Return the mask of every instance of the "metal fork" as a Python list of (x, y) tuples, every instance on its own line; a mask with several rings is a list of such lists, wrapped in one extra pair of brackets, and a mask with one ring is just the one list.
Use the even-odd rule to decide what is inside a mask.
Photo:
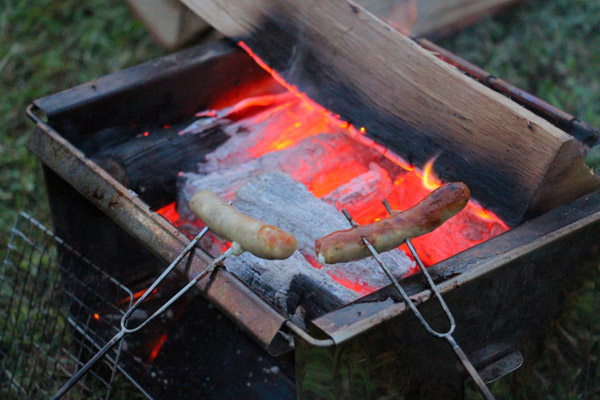
[[(203, 270), (199, 273), (191, 280), (176, 294), (167, 301), (159, 309), (137, 326), (132, 328), (127, 328), (127, 323), (130, 317), (152, 292), (180, 262), (187, 254), (192, 253), (197, 243), (208, 231), (208, 227), (205, 227), (188, 245), (154, 282), (127, 312), (121, 319), (121, 330), (110, 340), (79, 370), (58, 390), (51, 400), (57, 400), (63, 397), (89, 370), (93, 366), (112, 348), (123, 339), (124, 336), (138, 331), (144, 327), (162, 313), (191, 288), (202, 278), (213, 271), (221, 262), (233, 252), (232, 247), (215, 259)], [(192, 260), (193, 254), (189, 254), (188, 263)]]
[[(476, 385), (479, 390), (486, 400), (496, 400), (483, 380), (462, 349), (457, 343), (452, 335), (455, 330), (456, 326), (455, 320), (445, 301), (443, 299), (436, 285), (427, 271), (416, 250), (408, 238), (405, 242), (432, 290), (438, 300), (450, 323), (450, 328), (445, 332), (439, 332), (432, 328), (425, 319), (386, 265), (379, 254), (368, 240), (362, 237), (362, 240), (385, 273), (400, 294), (406, 304), (410, 307), (412, 311), (429, 334), (447, 341), (457, 357)], [(353, 219), (347, 210), (343, 208), (342, 212), (353, 228), (359, 226)], [(382, 202), (390, 216), (393, 210), (385, 198)]]

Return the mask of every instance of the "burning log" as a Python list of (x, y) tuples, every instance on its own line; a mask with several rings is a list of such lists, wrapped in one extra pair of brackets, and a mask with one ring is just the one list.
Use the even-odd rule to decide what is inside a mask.
[(321, 104), (357, 126), (364, 126), (371, 137), (408, 159), (424, 164), (432, 155), (441, 153), (436, 164), (443, 180), (466, 182), (475, 197), (498, 213), (510, 226), (569, 202), (600, 187), (598, 179), (584, 165), (575, 139), (531, 112), (466, 76), (435, 57), (352, 1), (341, 0), (323, 1), (299, 1), (284, 0), (273, 2), (253, 0), (182, 0), (193, 10), (221, 32), (237, 41), (243, 41), (244, 48), (270, 72), (282, 79), (275, 71), (284, 72), (284, 78)]
[[(387, 216), (380, 200), (387, 198), (395, 210), (407, 210), (439, 185), (432, 172), (433, 161), (420, 173), (403, 161), (397, 159), (394, 153), (365, 139), (361, 133), (352, 133), (348, 126), (316, 106), (289, 93), (248, 98), (228, 108), (200, 112), (199, 125), (207, 115), (230, 120), (222, 129), (232, 138), (206, 157), (206, 162), (198, 165), (199, 174), (181, 173), (176, 225), (190, 233), (195, 232), (194, 219), (188, 205), (193, 195), (201, 190), (207, 189), (227, 200), (232, 200), (235, 193), (250, 177), (273, 171), (281, 171), (290, 175), (293, 179), (306, 185), (311, 193), (333, 205), (339, 210), (346, 207), (360, 224), (368, 224)], [(431, 265), (500, 233), (508, 229), (503, 221), (470, 202), (459, 216), (432, 233), (419, 238), (414, 242), (426, 265)], [(204, 247), (216, 256), (223, 251), (223, 245), (207, 242)]]
[(205, 119), (196, 124), (195, 132), (182, 135), (179, 133), (184, 124), (169, 127), (146, 131), (125, 142), (106, 148), (90, 157), (120, 182), (135, 191), (152, 207), (160, 207), (171, 201), (176, 190), (176, 178), (179, 171), (194, 170), (197, 163), (202, 161), (207, 153), (211, 152), (230, 138), (223, 130), (224, 122), (211, 119)]
[[(266, 172), (279, 171), (289, 174), (297, 181), (305, 183), (311, 192), (317, 196), (328, 193), (352, 178), (366, 172), (369, 164), (381, 158), (379, 154), (341, 133), (321, 133), (321, 134), (303, 139), (296, 145), (287, 149), (268, 153), (258, 158), (251, 158), (247, 155), (238, 154), (238, 147), (246, 148), (243, 143), (231, 149), (233, 156), (223, 154), (222, 148), (218, 150), (223, 158), (216, 160), (215, 154), (207, 155), (209, 162), (198, 166), (198, 173), (183, 173), (181, 181), (181, 187), (178, 204), (178, 211), (183, 218), (193, 217), (188, 204), (194, 194), (203, 189), (212, 191), (225, 200), (233, 200), (234, 193), (252, 176), (256, 176)], [(247, 137), (246, 143), (255, 143), (256, 137)], [(236, 161), (245, 161), (238, 165)], [(223, 147), (229, 147), (227, 142)], [(338, 170), (344, 172), (335, 174)]]

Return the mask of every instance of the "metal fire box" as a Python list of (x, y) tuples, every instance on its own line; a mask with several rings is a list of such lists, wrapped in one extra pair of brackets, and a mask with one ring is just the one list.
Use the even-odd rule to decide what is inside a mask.
[[(57, 235), (122, 281), (135, 275), (134, 270), (159, 271), (184, 249), (190, 239), (147, 205), (144, 192), (132, 190), (92, 160), (94, 154), (109, 140), (111, 127), (141, 123), (163, 125), (185, 120), (220, 96), (266, 74), (247, 55), (225, 39), (189, 49), (93, 81), (35, 101), (28, 111), (37, 124), (27, 144), (43, 163), (50, 205)], [(208, 279), (203, 279), (197, 288), (204, 298), (203, 325), (207, 331), (225, 314), (243, 333), (243, 337), (263, 349), (254, 354), (288, 368), (288, 383), (243, 393), (249, 398), (286, 398), (295, 396), (299, 399), (410, 398), (453, 398), (462, 395), (464, 373), (446, 344), (428, 335), (391, 286), (382, 289), (312, 321), (307, 332), (288, 329), (286, 318), (232, 274), (220, 268)], [(598, 261), (600, 229), (600, 192), (595, 192), (521, 224), (503, 234), (430, 267), (430, 271), (457, 320), (456, 338), (484, 377), (491, 380), (520, 363), (519, 350), (527, 357), (527, 344), (539, 337), (571, 292)], [(432, 325), (444, 325), (445, 318), (419, 275), (403, 279), (403, 284)], [(210, 261), (209, 255), (197, 250), (190, 265), (180, 273), (192, 276)], [(188, 398), (206, 395), (202, 388), (188, 385), (169, 392)], [(567, 130), (565, 123), (578, 130), (578, 121), (552, 118), (543, 107), (536, 111)], [(212, 360), (199, 358), (191, 367), (206, 372)], [(244, 369), (248, 363), (231, 359), (227, 369)], [(202, 347), (203, 327), (189, 343)], [(464, 66), (471, 74), (493, 87), (497, 82), (477, 75)], [(247, 386), (242, 380), (225, 384)], [(422, 41), (424, 47), (433, 45)]]

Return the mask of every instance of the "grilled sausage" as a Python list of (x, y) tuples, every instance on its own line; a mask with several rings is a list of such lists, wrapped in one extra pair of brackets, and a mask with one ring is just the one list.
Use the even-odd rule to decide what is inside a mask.
[(362, 240), (363, 236), (379, 252), (384, 252), (396, 248), (406, 240), (415, 237), (431, 232), (465, 207), (470, 197), (469, 188), (463, 183), (448, 183), (432, 192), (419, 203), (407, 211), (393, 211), (389, 217), (368, 225), (364, 225), (341, 231), (337, 231), (317, 240), (314, 244), (319, 262), (330, 264), (351, 261), (365, 258), (371, 254)]
[(265, 259), (285, 259), (291, 256), (297, 248), (297, 240), (293, 235), (276, 227), (250, 217), (239, 212), (210, 191), (204, 190), (194, 195), (190, 202), (190, 208), (209, 228), (213, 232), (217, 235), (233, 242), (234, 254), (238, 255), (247, 251), (258, 257)]

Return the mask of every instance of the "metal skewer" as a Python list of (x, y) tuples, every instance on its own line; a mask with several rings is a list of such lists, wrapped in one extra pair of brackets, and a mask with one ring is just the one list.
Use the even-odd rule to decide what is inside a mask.
[[(456, 327), (456, 323), (452, 314), (442, 297), (436, 285), (427, 271), (410, 240), (406, 238), (406, 243), (421, 271), (425, 276), (432, 291), (438, 300), (450, 323), (450, 327), (447, 332), (443, 333), (435, 330), (430, 326), (393, 275), (378, 253), (368, 240), (363, 237), (361, 239), (400, 294), (404, 301), (411, 309), (428, 333), (436, 337), (445, 339), (450, 345), (455, 354), (476, 385), (479, 390), (486, 400), (496, 400), (481, 377), (464, 352), (454, 339), (452, 335)], [(343, 208), (342, 212), (352, 226), (357, 228), (358, 224), (353, 219), (347, 210)], [(392, 210), (388, 202), (384, 199), (382, 202), (389, 214), (391, 214)]]
[[(212, 261), (205, 269), (200, 272), (153, 314), (137, 326), (132, 328), (127, 328), (127, 323), (130, 317), (135, 311), (153, 291), (179, 263), (187, 254), (192, 252), (198, 242), (208, 231), (208, 227), (205, 227), (173, 261), (126, 313), (121, 320), (121, 330), (110, 340), (79, 370), (58, 390), (51, 400), (57, 400), (63, 397), (89, 370), (93, 366), (111, 349), (122, 340), (124, 336), (138, 331), (144, 327), (162, 313), (183, 295), (200, 280), (215, 269), (221, 262), (234, 251), (230, 248), (220, 256)], [(190, 254), (188, 261), (188, 267), (190, 262), (193, 254)]]

